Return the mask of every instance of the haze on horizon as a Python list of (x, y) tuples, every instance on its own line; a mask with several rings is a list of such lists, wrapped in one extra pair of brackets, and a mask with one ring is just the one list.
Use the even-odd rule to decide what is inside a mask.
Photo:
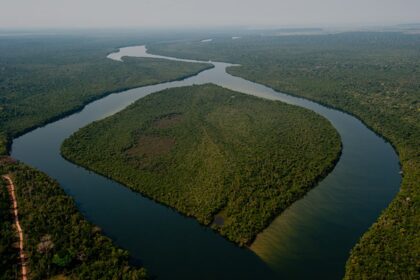
[(0, 12), (0, 29), (15, 28), (96, 28), (119, 27), (143, 27), (147, 28), (190, 27), (248, 26), (292, 26), (315, 25), (345, 25), (366, 24), (371, 25), (409, 23), (420, 22), (420, 0), (331, 0), (215, 0), (210, 1), (198, 0), (70, 0), (2, 0)]

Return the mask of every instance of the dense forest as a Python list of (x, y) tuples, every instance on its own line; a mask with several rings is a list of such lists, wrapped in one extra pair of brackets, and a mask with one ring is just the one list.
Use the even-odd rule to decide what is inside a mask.
[[(78, 211), (74, 202), (61, 188), (58, 183), (42, 173), (19, 163), (9, 162), (0, 166), (1, 174), (10, 174), (15, 184), (19, 211), (19, 217), (24, 234), (25, 241), (24, 246), (28, 258), (29, 274), (29, 279), (52, 279), (59, 276), (60, 279), (146, 279), (146, 271), (142, 268), (134, 268), (129, 265), (129, 256), (127, 252), (114, 246), (109, 238), (102, 235), (100, 229), (86, 221)], [(10, 208), (5, 181), (2, 181), (0, 193), (1, 237), (1, 252), (0, 279), (15, 279), (19, 272), (16, 249), (13, 249), (13, 243), (16, 239), (16, 234), (11, 226), (10, 217)]]
[(185, 42), (150, 44), (149, 49), (154, 53), (207, 60), (229, 61), (243, 66), (230, 68), (229, 73), (270, 86), (277, 90), (300, 96), (352, 113), (377, 132), (389, 140), (397, 149), (402, 167), (403, 179), (400, 192), (376, 222), (362, 238), (352, 251), (346, 267), (346, 279), (418, 279), (420, 275), (420, 241), (419, 237), (420, 213), (420, 149), (420, 35), (412, 34), (377, 32), (356, 32), (330, 35), (308, 36), (246, 36), (237, 41), (226, 38), (216, 38), (211, 43)]
[(229, 239), (241, 245), (249, 244), (271, 221), (277, 215), (302, 196), (333, 168), (341, 150), (340, 138), (329, 122), (311, 111), (275, 101), (270, 101), (235, 92), (213, 85), (205, 85), (171, 89), (153, 94), (141, 99), (126, 109), (110, 117), (82, 128), (63, 143), (62, 154), (71, 161), (117, 180), (136, 190), (189, 216), (195, 217), (199, 222), (211, 226)]
[(13, 137), (28, 130), (76, 110), (80, 109), (86, 104), (109, 93), (126, 89), (178, 79), (195, 74), (211, 66), (207, 64), (196, 64), (153, 59), (126, 58), (124, 63), (111, 60), (106, 58), (107, 54), (117, 50), (114, 46), (134, 44), (142, 41), (136, 37), (121, 38), (107, 37), (71, 36), (60, 36), (9, 36), (3, 36), (0, 42), (0, 154), (7, 154), (7, 145)]

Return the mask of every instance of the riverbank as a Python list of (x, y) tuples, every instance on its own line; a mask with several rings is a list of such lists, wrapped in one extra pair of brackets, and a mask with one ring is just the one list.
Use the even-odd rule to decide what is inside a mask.
[[(20, 260), (22, 260), (21, 275), (31, 279), (48, 279), (58, 275), (73, 278), (91, 279), (106, 278), (133, 279), (148, 279), (144, 268), (130, 266), (127, 252), (113, 245), (110, 239), (103, 236), (99, 228), (86, 221), (78, 211), (74, 202), (61, 188), (57, 183), (44, 174), (20, 163), (11, 161), (6, 165), (0, 165), (0, 172), (8, 174), (8, 179), (13, 178), (13, 182), (9, 180), (11, 202), (13, 201), (14, 216), (18, 215), (19, 219), (16, 227), (19, 233)], [(26, 199), (18, 199), (23, 196)], [(67, 231), (63, 235), (63, 229)]]

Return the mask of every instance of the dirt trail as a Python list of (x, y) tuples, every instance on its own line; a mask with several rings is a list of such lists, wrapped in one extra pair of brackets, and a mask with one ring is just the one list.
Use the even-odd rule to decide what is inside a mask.
[(12, 209), (13, 211), (16, 228), (18, 232), (19, 238), (19, 243), (21, 267), (22, 280), (27, 280), (27, 274), (26, 257), (24, 253), (23, 238), (23, 233), (19, 220), (18, 211), (18, 207), (15, 192), (15, 187), (9, 175), (5, 175), (2, 177), (8, 181), (8, 186), (7, 186), (9, 193), (11, 199), (13, 204)]

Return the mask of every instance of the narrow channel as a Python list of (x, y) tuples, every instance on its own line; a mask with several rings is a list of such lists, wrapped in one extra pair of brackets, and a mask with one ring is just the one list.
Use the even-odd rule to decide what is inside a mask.
[[(11, 156), (39, 169), (57, 180), (68, 194), (73, 197), (82, 213), (92, 222), (100, 227), (118, 245), (128, 250), (135, 262), (142, 262), (157, 279), (338, 279), (344, 275), (344, 266), (350, 250), (360, 237), (377, 218), (399, 190), (400, 181), (398, 157), (391, 145), (370, 130), (357, 119), (347, 114), (304, 99), (277, 92), (269, 88), (226, 73), (226, 68), (235, 65), (219, 62), (211, 62), (215, 67), (183, 80), (142, 87), (110, 95), (89, 104), (81, 111), (37, 129), (13, 140)], [(60, 147), (63, 141), (81, 127), (111, 115), (123, 109), (133, 102), (147, 95), (164, 89), (206, 83), (213, 83), (234, 90), (307, 108), (327, 118), (340, 134), (343, 145), (342, 156), (333, 171), (303, 198), (277, 217), (273, 223), (260, 234), (249, 249), (239, 248), (209, 229), (200, 225), (193, 218), (187, 218), (172, 210), (131, 191), (120, 184), (70, 163), (60, 156)], [(201, 61), (179, 59), (148, 54), (145, 46), (126, 47), (109, 55), (109, 59), (120, 60), (125, 56), (157, 58), (191, 62)]]

